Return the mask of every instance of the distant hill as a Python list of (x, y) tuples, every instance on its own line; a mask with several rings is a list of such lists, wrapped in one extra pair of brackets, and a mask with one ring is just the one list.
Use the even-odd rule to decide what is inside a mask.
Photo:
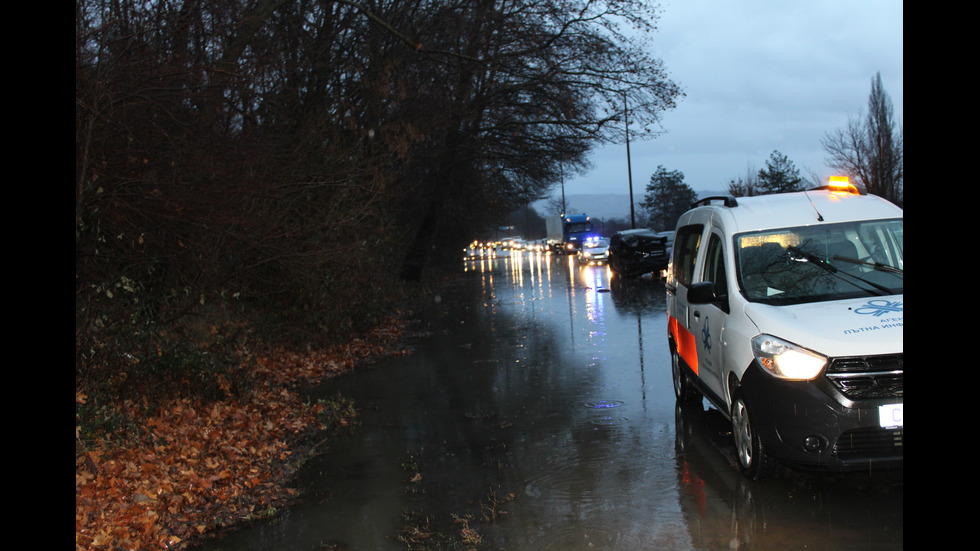
[[(628, 218), (630, 214), (629, 201), (629, 195), (625, 194), (577, 194), (565, 196), (566, 209), (567, 213), (580, 213), (604, 219), (613, 217)], [(548, 204), (550, 200), (546, 199), (536, 202), (532, 205), (539, 214), (546, 216), (554, 214), (548, 211)], [(634, 199), (638, 199), (634, 194)]]
[[(601, 219), (614, 218), (620, 218), (629, 219), (630, 215), (629, 200), (629, 194), (574, 194), (565, 196), (566, 208), (569, 213), (584, 213)], [(543, 216), (551, 215), (547, 208), (549, 199), (533, 202), (532, 207)], [(642, 194), (633, 193), (636, 213), (641, 210), (639, 203), (642, 199)], [(698, 191), (699, 197), (725, 194), (721, 191)]]

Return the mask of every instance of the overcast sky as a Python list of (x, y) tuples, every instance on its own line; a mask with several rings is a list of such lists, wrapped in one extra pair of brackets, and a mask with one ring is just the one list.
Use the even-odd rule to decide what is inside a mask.
[[(730, 180), (762, 169), (774, 149), (788, 157), (806, 178), (811, 172), (824, 179), (831, 174), (820, 141), (828, 133), (844, 127), (850, 117), (865, 113), (873, 77), (880, 72), (884, 89), (892, 100), (896, 121), (903, 123), (903, 2), (899, 0), (822, 0), (812, 1), (762, 0), (663, 0), (653, 54), (662, 59), (672, 79), (682, 87), (686, 95), (661, 121), (664, 134), (652, 140), (630, 143), (634, 199), (640, 200), (657, 165), (683, 172), (687, 184), (697, 191), (725, 191)], [(625, 144), (599, 148), (589, 158), (595, 167), (586, 174), (565, 179), (565, 193), (630, 193)]]

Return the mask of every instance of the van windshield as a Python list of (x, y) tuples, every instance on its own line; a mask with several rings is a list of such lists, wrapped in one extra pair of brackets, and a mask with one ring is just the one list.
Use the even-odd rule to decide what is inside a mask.
[(903, 294), (903, 219), (892, 219), (841, 223), (770, 230), (740, 234), (734, 237), (736, 269), (739, 288), (747, 300), (772, 304), (793, 304), (874, 295)]

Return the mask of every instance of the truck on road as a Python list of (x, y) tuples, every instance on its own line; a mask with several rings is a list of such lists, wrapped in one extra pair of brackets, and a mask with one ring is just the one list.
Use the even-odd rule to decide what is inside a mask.
[(558, 254), (576, 254), (581, 248), (584, 241), (590, 236), (594, 236), (594, 229), (591, 217), (585, 214), (562, 214), (546, 218), (547, 241), (551, 252)]

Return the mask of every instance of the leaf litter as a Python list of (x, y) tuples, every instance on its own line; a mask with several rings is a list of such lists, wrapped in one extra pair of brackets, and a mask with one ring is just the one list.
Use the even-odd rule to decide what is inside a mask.
[[(298, 496), (298, 490), (289, 486), (296, 468), (315, 447), (313, 435), (322, 441), (326, 426), (325, 404), (304, 402), (297, 388), (345, 372), (358, 364), (385, 355), (410, 353), (401, 343), (405, 324), (392, 318), (365, 337), (331, 350), (296, 353), (280, 349), (253, 359), (248, 367), (258, 384), (246, 397), (232, 397), (207, 403), (179, 397), (150, 412), (143, 405), (130, 402), (116, 405), (116, 414), (128, 420), (127, 429), (83, 444), (76, 421), (76, 549), (181, 549), (220, 530), (275, 514)], [(354, 423), (354, 419), (334, 418), (330, 422), (339, 425)], [(76, 403), (84, 403), (87, 397), (76, 390)], [(353, 407), (331, 411), (351, 411)]]

